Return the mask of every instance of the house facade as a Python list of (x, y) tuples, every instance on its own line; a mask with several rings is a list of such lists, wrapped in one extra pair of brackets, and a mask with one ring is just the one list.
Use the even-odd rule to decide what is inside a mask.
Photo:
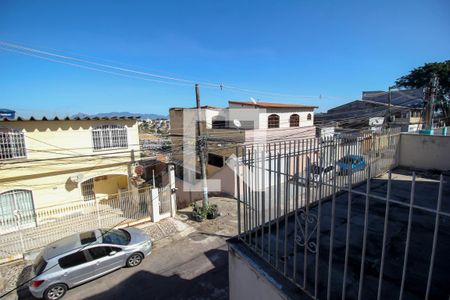
[[(198, 113), (196, 108), (170, 108), (171, 137), (173, 147), (172, 158), (179, 165), (177, 175), (181, 177), (181, 170), (188, 169), (191, 173), (195, 173), (198, 180), (200, 171), (199, 163), (196, 159), (196, 149), (195, 145), (196, 135), (196, 119), (200, 118), (201, 135), (207, 137), (207, 179), (217, 179), (220, 183), (220, 191), (228, 194), (236, 195), (234, 171), (227, 165), (236, 154), (239, 158), (242, 153), (236, 153), (237, 145), (262, 143), (267, 141), (283, 140), (289, 138), (306, 139), (315, 137), (316, 131), (314, 124), (314, 106), (260, 102), (229, 101), (228, 108), (203, 106)], [(177, 199), (182, 199), (183, 195), (177, 195)]]
[(13, 219), (16, 213), (24, 213), (31, 214), (38, 209), (56, 205), (63, 205), (114, 197), (121, 191), (131, 190), (135, 187), (133, 176), (135, 162), (140, 158), (137, 119), (132, 117), (78, 118), (18, 118), (12, 119), (0, 119), (0, 206), (1, 220)]

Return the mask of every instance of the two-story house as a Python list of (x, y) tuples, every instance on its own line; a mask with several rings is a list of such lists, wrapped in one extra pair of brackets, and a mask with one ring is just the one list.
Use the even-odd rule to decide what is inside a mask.
[(171, 137), (173, 146), (172, 159), (179, 164), (177, 175), (181, 177), (186, 169), (197, 173), (198, 179), (200, 171), (198, 160), (195, 159), (197, 149), (195, 145), (196, 137), (196, 121), (200, 120), (200, 134), (206, 138), (207, 144), (207, 172), (208, 178), (219, 179), (221, 183), (221, 192), (234, 195), (235, 191), (234, 180), (234, 172), (227, 167), (227, 160), (234, 155), (240, 157), (242, 153), (236, 153), (236, 146), (244, 144), (256, 144), (268, 141), (278, 141), (288, 139), (305, 139), (315, 137), (316, 130), (314, 124), (314, 110), (318, 106), (312, 106), (296, 104), (287, 104), (259, 102), (229, 101), (229, 106), (225, 108), (202, 106), (199, 112), (196, 108), (170, 108)]
[[(31, 216), (36, 209), (47, 207), (116, 196), (118, 192), (134, 188), (133, 173), (133, 164), (140, 158), (137, 120), (133, 117), (116, 117), (92, 118), (88, 117), (42, 118), (25, 118), (0, 118), (0, 221), (11, 220), (18, 212)], [(35, 222), (31, 217), (27, 222)]]

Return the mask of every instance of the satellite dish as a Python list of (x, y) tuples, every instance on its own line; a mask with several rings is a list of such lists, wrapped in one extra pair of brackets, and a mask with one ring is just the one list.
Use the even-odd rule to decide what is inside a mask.
[(257, 104), (257, 101), (252, 97), (250, 97), (250, 100), (255, 104)]
[(238, 128), (240, 128), (242, 126), (240, 121), (236, 119), (234, 119), (233, 122), (234, 126)]

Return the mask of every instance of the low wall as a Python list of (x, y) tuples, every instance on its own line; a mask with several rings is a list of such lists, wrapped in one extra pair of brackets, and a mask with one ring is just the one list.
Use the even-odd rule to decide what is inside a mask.
[(443, 171), (450, 170), (450, 136), (434, 135), (433, 136), (407, 133), (401, 133), (400, 143), (399, 166), (421, 169), (433, 169)]
[(264, 261), (260, 258), (256, 256), (244, 245), (237, 240), (237, 238), (228, 240), (229, 278), (229, 300), (249, 299), (268, 300), (305, 300), (311, 298), (285, 278), (278, 273)]

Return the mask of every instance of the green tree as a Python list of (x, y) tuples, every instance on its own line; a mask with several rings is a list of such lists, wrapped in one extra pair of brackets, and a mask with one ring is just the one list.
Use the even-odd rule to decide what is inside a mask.
[(443, 96), (445, 96), (447, 100), (450, 98), (450, 59), (442, 62), (427, 63), (420, 67), (413, 69), (408, 75), (403, 76), (396, 80), (396, 85), (400, 87), (411, 88), (422, 88), (428, 85), (432, 77), (436, 74), (439, 79), (439, 83)]
[(441, 108), (445, 116), (450, 116), (450, 59), (442, 62), (427, 63), (420, 67), (414, 69), (407, 75), (403, 76), (396, 80), (396, 84), (398, 87), (411, 88), (422, 88), (428, 86), (431, 78), (435, 75), (437, 75), (439, 79), (439, 84), (440, 90), (437, 96), (440, 101), (442, 105), (439, 105)]

